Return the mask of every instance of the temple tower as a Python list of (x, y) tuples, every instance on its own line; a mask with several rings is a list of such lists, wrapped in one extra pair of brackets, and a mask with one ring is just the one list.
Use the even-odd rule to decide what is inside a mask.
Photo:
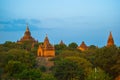
[(88, 48), (83, 40), (80, 46), (78, 46), (78, 48), (79, 50), (84, 51), (88, 49)]
[(65, 45), (65, 43), (61, 40), (59, 44), (60, 45)]
[(31, 33), (29, 29), (28, 24), (26, 27), (26, 31), (24, 32), (24, 36), (18, 41), (16, 42), (19, 43), (30, 42), (31, 43), (35, 43), (39, 42), (35, 40), (31, 35)]
[(54, 57), (55, 55), (55, 50), (54, 46), (50, 44), (47, 34), (44, 40), (44, 43), (40, 45), (39, 46), (37, 53), (37, 56), (40, 57)]
[(115, 45), (114, 44), (114, 40), (112, 36), (112, 32), (110, 32), (107, 42), (107, 47)]

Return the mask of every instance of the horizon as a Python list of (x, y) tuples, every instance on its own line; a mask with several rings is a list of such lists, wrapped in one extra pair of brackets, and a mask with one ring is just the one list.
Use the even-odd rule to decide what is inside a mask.
[(0, 43), (4, 43), (6, 41), (10, 41), (15, 42), (21, 38), (23, 36), (26, 29), (26, 23), (28, 23), (29, 28), (31, 32), (32, 37), (39, 41), (39, 42), (43, 42), (44, 39), (47, 33), (51, 44), (57, 44), (62, 40), (67, 45), (72, 42), (76, 42), (79, 46), (83, 40), (85, 42), (87, 46), (94, 45), (99, 47), (103, 47), (107, 44), (107, 40), (110, 32), (111, 30), (113, 37), (114, 41), (117, 46), (120, 46), (120, 39), (119, 35), (120, 33), (119, 29), (120, 25), (120, 1), (118, 0), (112, 1), (114, 0), (105, 0), (107, 1), (102, 0), (98, 1), (92, 0), (91, 1), (87, 0), (77, 0), (71, 1), (73, 0), (69, 0), (63, 1), (65, 0), (58, 1), (54, 0), (48, 1), (50, 0), (41, 1), (43, 0), (22, 0), (18, 1), (14, 0), (8, 1), (10, 0), (1, 0), (0, 3), (0, 13), (1, 11), (0, 18)]

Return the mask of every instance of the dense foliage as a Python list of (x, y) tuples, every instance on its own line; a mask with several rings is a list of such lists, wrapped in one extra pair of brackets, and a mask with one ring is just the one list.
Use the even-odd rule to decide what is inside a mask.
[(78, 46), (75, 42), (70, 43), (68, 46), (64, 45), (58, 45), (60, 44), (55, 45), (56, 57), (55, 57), (50, 61), (54, 61), (54, 66), (53, 66), (49, 69), (45, 66), (39, 66), (37, 65), (36, 56), (38, 45), (42, 43), (34, 44), (33, 48), (33, 45), (28, 43), (18, 44), (14, 42), (13, 42), (8, 41), (3, 44), (0, 44), (0, 79), (13, 80), (114, 80), (114, 78), (120, 75), (120, 47), (112, 46), (111, 47), (107, 47), (97, 48), (96, 46), (92, 45), (89, 47), (89, 49), (83, 52), (77, 49), (77, 45)]

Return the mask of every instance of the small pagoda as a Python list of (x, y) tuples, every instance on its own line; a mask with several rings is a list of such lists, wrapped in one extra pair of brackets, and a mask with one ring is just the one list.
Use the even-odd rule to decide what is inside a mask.
[(61, 40), (59, 44), (60, 45), (65, 45), (65, 43)]
[(47, 34), (44, 40), (44, 43), (39, 45), (38, 51), (37, 54), (38, 57), (54, 57), (55, 55), (55, 50), (54, 46), (50, 44), (49, 40)]
[(78, 46), (78, 48), (79, 50), (84, 51), (88, 49), (88, 47), (83, 40), (80, 46)]

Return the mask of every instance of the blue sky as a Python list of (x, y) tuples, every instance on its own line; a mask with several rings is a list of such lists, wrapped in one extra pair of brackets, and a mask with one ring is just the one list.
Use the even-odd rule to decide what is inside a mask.
[(54, 44), (59, 43), (61, 39), (62, 40), (67, 44), (71, 43), (72, 42), (76, 42), (79, 46), (83, 40), (87, 45), (91, 45), (93, 44), (98, 46), (102, 46), (106, 45), (107, 39), (110, 31), (112, 31), (115, 42), (116, 45), (120, 46), (120, 33), (119, 29), (120, 25), (120, 0), (0, 0), (0, 43), (4, 43), (6, 41), (16, 41), (20, 39), (23, 35), (26, 28), (26, 23), (28, 23), (33, 37), (39, 41), (41, 42), (43, 41), (46, 34), (48, 34), (51, 43)]

